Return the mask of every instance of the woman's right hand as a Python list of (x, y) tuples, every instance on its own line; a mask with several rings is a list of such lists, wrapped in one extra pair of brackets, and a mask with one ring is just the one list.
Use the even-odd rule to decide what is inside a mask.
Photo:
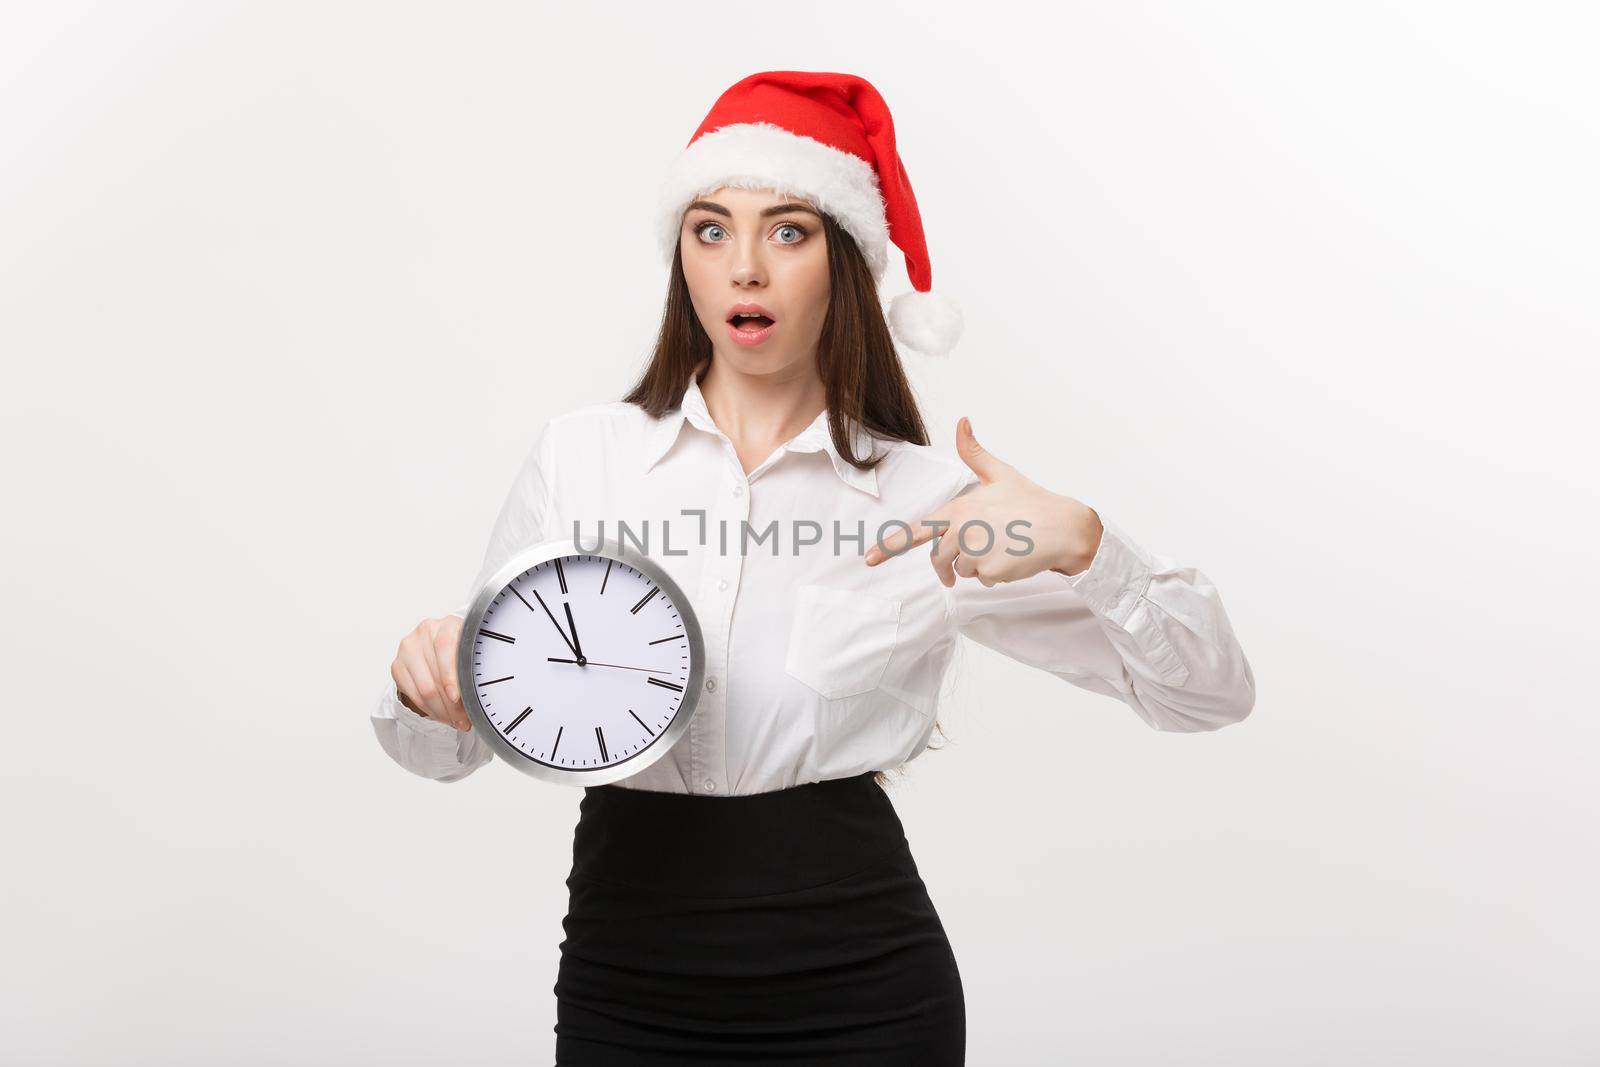
[(453, 614), (438, 618), (423, 619), (401, 642), (390, 670), (401, 702), (410, 709), (429, 718), (446, 723), (463, 732), (470, 730), (471, 724), (461, 699), (456, 662), (458, 642), (464, 620)]

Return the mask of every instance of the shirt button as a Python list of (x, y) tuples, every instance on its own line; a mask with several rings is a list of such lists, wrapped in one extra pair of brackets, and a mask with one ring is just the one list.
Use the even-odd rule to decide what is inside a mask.
[(716, 688), (716, 682), (715, 678), (707, 678), (705, 682), (705, 688), (709, 691), (714, 691)]
[(736, 484), (733, 489), (733, 495), (740, 496), (744, 493), (744, 485)]
[(704, 788), (706, 792), (715, 792), (717, 787), (715, 781), (709, 779), (704, 782)]
[(719, 591), (725, 590), (728, 586), (728, 582), (724, 579), (725, 580), (719, 580), (717, 587)]

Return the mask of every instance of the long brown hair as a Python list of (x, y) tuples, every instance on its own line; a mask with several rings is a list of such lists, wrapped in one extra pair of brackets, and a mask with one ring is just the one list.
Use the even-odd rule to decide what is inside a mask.
[[(876, 468), (884, 456), (854, 456), (846, 419), (853, 419), (877, 436), (924, 446), (930, 443), (926, 428), (882, 311), (875, 280), (855, 240), (825, 212), (821, 214), (830, 276), (830, 298), (817, 349), (818, 374), (824, 384), (830, 436), (841, 458), (861, 471)], [(637, 383), (622, 397), (657, 418), (680, 405), (693, 369), (712, 355), (712, 343), (694, 311), (682, 265), (681, 246), (674, 250), (661, 324), (650, 360)], [(873, 775), (881, 786), (888, 780), (882, 771)], [(936, 719), (935, 728), (942, 734), (942, 726)]]

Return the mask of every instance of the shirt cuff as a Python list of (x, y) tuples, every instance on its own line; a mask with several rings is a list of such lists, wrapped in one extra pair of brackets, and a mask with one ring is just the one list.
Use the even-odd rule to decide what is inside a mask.
[(1095, 613), (1121, 626), (1133, 611), (1150, 583), (1155, 564), (1152, 557), (1115, 524), (1102, 518), (1102, 533), (1099, 545), (1089, 566), (1075, 575), (1064, 575), (1054, 571), (1067, 585), (1075, 590)]
[(405, 706), (400, 700), (395, 686), (391, 682), (384, 705), (390, 716), (411, 729), (423, 734), (429, 734), (439, 736), (461, 734), (454, 726), (420, 714)]

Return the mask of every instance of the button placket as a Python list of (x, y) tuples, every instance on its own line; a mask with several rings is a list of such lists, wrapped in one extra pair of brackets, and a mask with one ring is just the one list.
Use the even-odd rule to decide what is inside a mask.
[[(748, 514), (744, 475), (730, 441), (723, 440), (730, 459), (730, 485), (724, 482), (724, 491), (717, 494), (707, 530), (707, 566), (702, 573), (700, 604), (709, 606), (702, 619), (706, 650), (706, 675), (694, 723), (691, 772), (701, 791), (709, 794), (724, 789), (727, 781), (727, 753), (726, 724), (731, 622), (742, 561), (738, 553), (740, 524)], [(728, 553), (721, 553), (723, 523), (728, 526)]]

